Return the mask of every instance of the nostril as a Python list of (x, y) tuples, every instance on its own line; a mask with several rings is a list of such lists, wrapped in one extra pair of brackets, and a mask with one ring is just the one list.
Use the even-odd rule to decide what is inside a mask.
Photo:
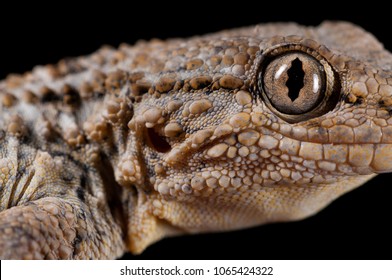
[(168, 152), (171, 150), (171, 146), (170, 145), (163, 136), (159, 135), (153, 128), (147, 128), (146, 135), (146, 144), (150, 147), (154, 149), (159, 152), (164, 153)]

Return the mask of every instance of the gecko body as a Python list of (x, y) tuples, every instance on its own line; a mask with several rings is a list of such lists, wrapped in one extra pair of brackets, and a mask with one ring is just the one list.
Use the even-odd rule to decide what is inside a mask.
[(60, 61), (57, 65), (38, 66), (24, 75), (9, 75), (0, 85), (0, 258), (5, 259), (103, 259), (119, 257), (126, 252), (140, 253), (149, 245), (165, 237), (183, 234), (235, 230), (269, 223), (302, 219), (318, 212), (339, 196), (361, 185), (379, 173), (392, 172), (392, 56), (373, 36), (353, 24), (341, 22), (326, 22), (316, 27), (306, 27), (291, 23), (264, 24), (185, 39), (155, 40), (129, 45), (123, 44), (117, 49), (105, 47), (90, 55)]

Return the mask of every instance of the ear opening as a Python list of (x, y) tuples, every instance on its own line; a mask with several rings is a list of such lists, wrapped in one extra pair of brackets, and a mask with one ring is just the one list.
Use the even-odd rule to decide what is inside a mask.
[(146, 144), (153, 149), (161, 153), (165, 153), (170, 152), (171, 148), (170, 144), (166, 141), (165, 137), (158, 134), (154, 128), (147, 128), (146, 131), (145, 136)]

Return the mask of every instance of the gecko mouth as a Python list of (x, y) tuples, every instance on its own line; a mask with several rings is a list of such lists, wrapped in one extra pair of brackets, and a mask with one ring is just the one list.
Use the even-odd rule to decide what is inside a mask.
[(155, 126), (155, 127), (143, 129), (142, 135), (144, 144), (152, 150), (161, 154), (166, 162), (170, 165), (175, 165), (181, 162), (183, 162), (196, 151), (200, 152), (201, 151), (207, 149), (216, 144), (222, 141), (229, 136), (228, 134), (220, 135), (215, 135), (214, 131), (217, 127), (203, 129), (193, 134), (188, 138), (180, 142), (173, 137), (164, 136), (162, 126)]
[(173, 166), (179, 163), (183, 163), (196, 152), (205, 156), (202, 156), (204, 160), (211, 160), (211, 157), (205, 158), (207, 151), (217, 144), (223, 144), (226, 138), (227, 139), (234, 134), (226, 135), (222, 135), (218, 136), (214, 135), (212, 129), (204, 129), (193, 135), (180, 144), (172, 147), (171, 150), (166, 153), (164, 157), (165, 162), (170, 165)]
[[(391, 144), (360, 144), (356, 145), (342, 144), (324, 145), (320, 143), (310, 143), (292, 139), (292, 141), (282, 143), (279, 148), (275, 147), (279, 141), (267, 133), (262, 137), (256, 130), (242, 129), (218, 136), (215, 132), (217, 127), (200, 130), (180, 143), (173, 145), (168, 141), (166, 137), (162, 136), (153, 129), (145, 129), (145, 136), (146, 145), (157, 152), (161, 153), (166, 164), (173, 167), (179, 165), (187, 165), (191, 157), (207, 164), (211, 161), (221, 160), (228, 161), (234, 160), (237, 154), (249, 159), (257, 157), (264, 162), (271, 160), (277, 161), (281, 154), (288, 158), (293, 156), (296, 165), (313, 170), (318, 166), (319, 173), (325, 174), (344, 173), (348, 175), (391, 172)], [(238, 136), (242, 134), (249, 134), (247, 140), (251, 141), (252, 134), (256, 134), (257, 141), (249, 147), (245, 145), (235, 145), (242, 141)], [(298, 157), (305, 157), (306, 159), (304, 164), (297, 162)], [(369, 155), (367, 159), (368, 163), (358, 162), (369, 153)], [(257, 150), (252, 156), (251, 146)], [(287, 143), (291, 142), (291, 145), (283, 145)], [(324, 154), (320, 154), (322, 149)], [(343, 161), (343, 157), (348, 159)], [(335, 159), (339, 156), (339, 160)]]

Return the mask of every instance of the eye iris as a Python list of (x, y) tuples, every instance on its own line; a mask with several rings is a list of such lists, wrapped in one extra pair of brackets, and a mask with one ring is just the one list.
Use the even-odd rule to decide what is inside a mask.
[(325, 85), (325, 73), (321, 64), (311, 56), (300, 52), (293, 52), (293, 53), (281, 55), (272, 59), (265, 69), (263, 79), (263, 88), (272, 106), (276, 108), (279, 112), (286, 114), (300, 114), (308, 112), (315, 108), (323, 98)]

